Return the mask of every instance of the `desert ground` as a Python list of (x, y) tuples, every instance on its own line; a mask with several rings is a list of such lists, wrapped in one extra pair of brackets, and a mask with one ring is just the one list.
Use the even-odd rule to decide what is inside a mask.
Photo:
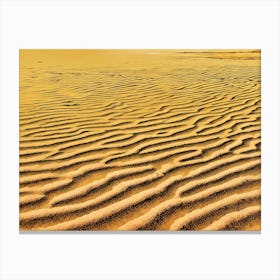
[(136, 231), (140, 230), (173, 231), (195, 231), (238, 230), (259, 231), (261, 227), (261, 78), (259, 50), (19, 50), (20, 71), (19, 160), (19, 230), (24, 231), (35, 230), (52, 231), (77, 230)]

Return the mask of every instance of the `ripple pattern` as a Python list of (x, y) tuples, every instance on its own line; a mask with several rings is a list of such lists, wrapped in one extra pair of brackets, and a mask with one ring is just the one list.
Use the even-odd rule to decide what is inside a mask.
[(20, 50), (20, 186), (19, 190), (20, 216), (20, 230), (218, 230), (260, 230), (261, 214), (261, 195), (260, 191), (261, 175), (261, 105), (260, 51), (254, 50), (214, 51), (144, 50)]

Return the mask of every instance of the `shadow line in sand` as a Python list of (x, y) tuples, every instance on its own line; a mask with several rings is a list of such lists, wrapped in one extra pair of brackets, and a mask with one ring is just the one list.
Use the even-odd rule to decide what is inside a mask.
[(261, 231), (32, 231), (28, 230), (30, 231), (20, 231), (19, 233), (24, 235), (27, 234), (27, 235), (32, 234), (64, 234), (91, 234), (96, 235), (94, 234), (116, 235), (114, 234), (120, 235), (124, 234), (125, 235), (130, 234), (135, 235), (140, 234), (140, 235), (144, 234), (148, 234), (148, 235), (152, 234), (154, 235), (161, 234), (159, 235), (165, 234), (169, 235), (186, 234), (200, 234), (205, 235), (209, 234), (213, 235), (218, 234), (235, 234), (233, 235), (240, 234), (255, 234), (261, 234)]

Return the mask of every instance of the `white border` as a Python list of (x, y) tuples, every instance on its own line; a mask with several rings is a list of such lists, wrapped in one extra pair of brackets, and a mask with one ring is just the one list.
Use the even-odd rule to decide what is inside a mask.
[[(1, 246), (0, 279), (211, 279), (279, 279), (279, 204), (279, 142), (279, 6), (279, 2), (266, 0), (260, 1), (159, 1), (50, 1), (1, 0), (1, 126)], [(203, 48), (237, 48), (262, 49), (262, 234), (257, 234), (124, 234), (19, 234), (18, 228), (18, 48), (186, 48), (190, 49)]]

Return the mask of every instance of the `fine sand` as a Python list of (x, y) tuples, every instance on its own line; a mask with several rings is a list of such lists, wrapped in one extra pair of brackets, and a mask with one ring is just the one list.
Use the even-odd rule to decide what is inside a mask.
[(20, 186), (19, 190), (20, 216), (20, 230), (260, 230), (261, 202), (261, 134), (260, 51), (256, 50), (93, 50), (20, 50)]

